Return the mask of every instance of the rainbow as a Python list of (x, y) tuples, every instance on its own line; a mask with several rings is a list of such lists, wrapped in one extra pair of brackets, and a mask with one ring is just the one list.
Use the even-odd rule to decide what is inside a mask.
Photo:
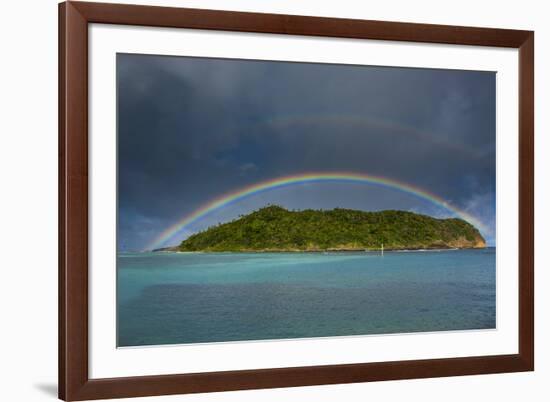
[[(276, 129), (285, 130), (289, 127), (298, 126), (312, 126), (321, 125), (324, 127), (344, 127), (361, 128), (368, 131), (369, 135), (377, 133), (387, 135), (387, 134), (400, 136), (415, 139), (419, 141), (426, 142), (453, 152), (458, 152), (470, 159), (482, 158), (484, 155), (483, 151), (469, 147), (464, 144), (452, 141), (445, 135), (436, 135), (430, 131), (422, 130), (391, 120), (356, 114), (324, 114), (289, 114), (276, 116), (257, 124), (259, 125), (266, 124), (271, 127)], [(356, 131), (358, 134), (362, 131)]]
[(298, 184), (325, 182), (338, 182), (361, 183), (380, 186), (401, 191), (412, 195), (444, 208), (475, 226), (480, 230), (487, 231), (485, 225), (476, 218), (466, 212), (455, 207), (439, 196), (414, 186), (390, 179), (378, 176), (348, 172), (314, 172), (280, 177), (257, 183), (223, 195), (210, 201), (190, 214), (185, 216), (174, 224), (166, 229), (150, 243), (147, 249), (154, 249), (160, 247), (172, 237), (187, 226), (196, 222), (213, 211), (220, 209), (250, 196), (275, 189), (286, 187)]

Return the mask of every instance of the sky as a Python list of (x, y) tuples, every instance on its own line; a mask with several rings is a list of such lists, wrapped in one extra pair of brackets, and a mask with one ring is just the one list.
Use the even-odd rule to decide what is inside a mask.
[(400, 190), (362, 183), (332, 182), (304, 183), (261, 192), (215, 210), (179, 230), (159, 244), (158, 237), (170, 227), (214, 199), (248, 186), (285, 176), (314, 172), (350, 172), (377, 176), (404, 183), (435, 195), (482, 222), (481, 232), (491, 246), (495, 244), (496, 137), (496, 75), (492, 72), (424, 69), (267, 61), (119, 54), (117, 58), (118, 174), (118, 247), (120, 251), (137, 251), (177, 244), (192, 234), (216, 224), (226, 222), (269, 204), (277, 204), (292, 210), (350, 208), (371, 211), (389, 209), (407, 210), (442, 218), (456, 216), (453, 212), (439, 205)]

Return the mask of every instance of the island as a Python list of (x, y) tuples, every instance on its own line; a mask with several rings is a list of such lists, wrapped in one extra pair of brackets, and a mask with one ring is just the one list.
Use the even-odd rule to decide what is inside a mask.
[(477, 228), (464, 220), (457, 218), (440, 219), (408, 211), (390, 210), (371, 212), (338, 208), (330, 210), (315, 210), (311, 209), (292, 211), (276, 205), (269, 205), (232, 221), (214, 226), (193, 235), (183, 241), (177, 246), (163, 249), (163, 251), (199, 252), (297, 252), (342, 251), (398, 250), (486, 248), (486, 243)]

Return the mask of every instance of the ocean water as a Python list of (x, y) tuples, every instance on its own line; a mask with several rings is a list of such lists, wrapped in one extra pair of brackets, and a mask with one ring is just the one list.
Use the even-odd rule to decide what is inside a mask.
[(364, 252), (312, 253), (152, 253), (118, 254), (117, 295), (118, 346), (131, 346), (318, 337), (496, 328), (496, 285), (495, 248), (488, 249), (409, 252), (368, 253)]

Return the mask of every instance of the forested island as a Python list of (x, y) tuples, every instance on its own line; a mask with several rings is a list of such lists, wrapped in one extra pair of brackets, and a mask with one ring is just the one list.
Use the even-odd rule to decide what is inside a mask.
[(189, 237), (178, 246), (161, 249), (165, 251), (242, 252), (346, 251), (380, 250), (383, 246), (385, 250), (443, 249), (458, 248), (485, 248), (486, 243), (479, 231), (471, 224), (459, 218), (440, 219), (407, 211), (393, 210), (370, 212), (347, 209), (290, 211), (278, 206), (271, 205), (250, 213), (230, 222), (217, 225)]

